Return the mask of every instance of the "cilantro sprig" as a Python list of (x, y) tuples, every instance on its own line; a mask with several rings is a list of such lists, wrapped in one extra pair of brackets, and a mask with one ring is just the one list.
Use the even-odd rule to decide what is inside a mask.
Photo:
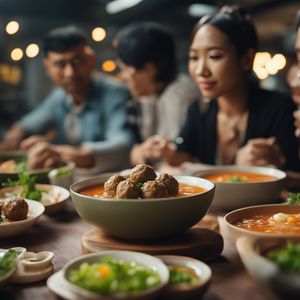
[(288, 204), (300, 204), (300, 193), (289, 193), (289, 195), (287, 199)]
[(35, 188), (36, 181), (36, 177), (34, 176), (30, 176), (28, 172), (24, 172), (18, 175), (18, 180), (14, 180), (8, 179), (7, 182), (2, 184), (2, 186), (9, 187), (19, 186), (23, 186), (23, 190), (21, 194), (21, 196), (32, 200), (36, 200), (38, 201), (41, 199), (42, 195), (42, 191), (39, 190)]

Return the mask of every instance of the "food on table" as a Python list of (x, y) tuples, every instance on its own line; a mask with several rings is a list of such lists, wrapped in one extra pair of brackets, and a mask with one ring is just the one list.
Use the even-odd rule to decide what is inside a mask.
[(130, 174), (130, 179), (134, 181), (139, 183), (143, 183), (150, 180), (155, 180), (156, 178), (156, 174), (153, 168), (153, 167), (150, 166), (145, 164), (137, 164), (132, 170)]
[(7, 250), (1, 258), (0, 256), (0, 279), (5, 276), (8, 272), (15, 268), (17, 263), (17, 252), (11, 249)]
[(26, 219), (28, 214), (29, 208), (28, 204), (27, 203), (24, 199), (20, 197), (15, 197), (17, 198), (9, 198), (4, 200), (4, 204), (2, 206), (2, 214), (3, 214), (5, 218), (11, 221), (18, 221)]
[(179, 190), (179, 184), (177, 180), (172, 176), (168, 174), (160, 174), (156, 179), (157, 181), (162, 183), (163, 184), (164, 184), (167, 189), (168, 194), (173, 195), (174, 195), (178, 194)]
[(141, 190), (135, 182), (128, 178), (128, 179), (125, 180), (120, 182), (117, 186), (116, 195), (117, 198), (124, 199), (132, 199), (141, 198), (142, 196), (142, 192)]
[(112, 176), (105, 182), (104, 186), (105, 196), (111, 198), (115, 196), (117, 187), (120, 182), (126, 180), (126, 178), (118, 174), (116, 174)]
[(256, 182), (260, 182), (271, 181), (276, 179), (276, 177), (259, 173), (245, 172), (233, 172), (228, 171), (224, 172), (220, 172), (208, 174), (201, 176), (202, 177), (211, 181), (218, 183), (241, 183)]
[(162, 174), (156, 177), (156, 173), (152, 167), (145, 164), (141, 164), (133, 168), (131, 172), (130, 177), (126, 179), (118, 174), (111, 176), (103, 185), (99, 185), (85, 188), (79, 192), (84, 195), (98, 197), (126, 199), (151, 198), (158, 198), (174, 196), (187, 196), (205, 192), (205, 189), (196, 186), (180, 183), (172, 176), (168, 174)]
[(27, 170), (27, 162), (25, 161), (18, 162), (15, 160), (11, 159), (0, 163), (0, 172), (4, 173), (8, 173), (23, 172)]
[(169, 273), (170, 271), (170, 276), (169, 283), (173, 285), (182, 284), (188, 284), (192, 285), (196, 284), (200, 282), (200, 278), (193, 269), (180, 265), (168, 265)]
[(167, 196), (168, 195), (168, 191), (166, 187), (163, 183), (156, 181), (146, 181), (143, 186), (142, 188), (143, 194), (143, 198), (162, 198)]
[(300, 193), (289, 193), (289, 195), (287, 199), (288, 204), (300, 204)]
[(68, 279), (71, 283), (93, 292), (105, 295), (120, 294), (127, 294), (141, 292), (158, 285), (160, 281), (159, 275), (154, 271), (149, 268), (137, 264), (132, 262), (126, 262), (109, 257), (106, 257), (98, 262), (93, 264), (83, 263), (76, 269), (72, 271)]
[(266, 257), (276, 263), (280, 270), (284, 271), (298, 273), (300, 276), (300, 243), (295, 243), (295, 244), (290, 241), (288, 241), (285, 246), (274, 250), (272, 250), (266, 253)]
[(285, 234), (300, 234), (300, 213), (283, 213), (279, 212), (275, 214), (271, 213), (263, 213), (258, 215), (254, 215), (250, 217), (244, 218), (233, 224), (234, 225), (241, 228), (250, 230), (255, 231), (270, 233)]
[(47, 190), (41, 190), (36, 187), (36, 176), (31, 176), (26, 172), (25, 172), (18, 175), (18, 180), (14, 181), (8, 179), (7, 183), (1, 184), (5, 187), (10, 187), (10, 189), (4, 189), (0, 190), (0, 197), (22, 197), (27, 199), (39, 201), (44, 205), (48, 205), (56, 203), (60, 201), (60, 196), (58, 192), (53, 189)]

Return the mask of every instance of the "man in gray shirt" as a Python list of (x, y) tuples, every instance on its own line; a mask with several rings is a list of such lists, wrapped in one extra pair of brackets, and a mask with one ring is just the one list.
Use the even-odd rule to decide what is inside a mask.
[(61, 159), (74, 161), (79, 168), (93, 168), (98, 171), (107, 171), (121, 168), (127, 164), (126, 156), (120, 154), (126, 153), (134, 141), (134, 136), (126, 126), (127, 116), (125, 103), (129, 96), (128, 90), (120, 84), (112, 80), (98, 76), (94, 76), (93, 72), (96, 64), (96, 58), (94, 52), (88, 45), (84, 34), (77, 28), (73, 26), (69, 26), (61, 28), (57, 28), (49, 32), (44, 41), (44, 64), (47, 72), (57, 86), (39, 106), (20, 120), (6, 135), (4, 143), (10, 149), (16, 148), (29, 149), (29, 163), (31, 168), (49, 167)]

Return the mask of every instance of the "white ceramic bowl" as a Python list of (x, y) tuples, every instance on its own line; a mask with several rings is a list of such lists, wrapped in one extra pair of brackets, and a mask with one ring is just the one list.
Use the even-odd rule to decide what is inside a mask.
[(203, 177), (212, 174), (227, 172), (243, 172), (256, 173), (273, 176), (277, 179), (271, 181), (257, 182), (222, 183), (219, 182), (215, 183), (216, 189), (213, 202), (213, 206), (219, 209), (227, 211), (247, 206), (262, 204), (274, 203), (279, 198), (280, 194), (283, 189), (286, 176), (285, 172), (269, 167), (255, 167), (223, 166), (219, 166), (211, 170), (203, 171), (194, 173), (196, 176)]
[[(125, 251), (113, 251), (107, 251), (85, 255), (77, 258), (66, 264), (63, 269), (63, 279), (66, 285), (75, 295), (80, 296), (84, 299), (99, 299), (112, 300), (116, 299), (121, 300), (128, 300), (132, 299), (135, 300), (154, 299), (164, 286), (168, 283), (169, 277), (169, 273), (168, 269), (164, 263), (159, 259), (155, 257), (145, 254), (137, 252)], [(160, 279), (160, 283), (156, 286), (147, 290), (135, 294), (123, 295), (119, 294), (114, 296), (115, 295), (100, 295), (75, 285), (71, 283), (68, 279), (70, 274), (73, 270), (78, 268), (81, 264), (85, 262), (90, 263), (95, 263), (99, 261), (105, 257), (109, 257), (124, 261), (125, 262), (133, 262), (151, 269), (159, 275)]]
[[(62, 210), (66, 207), (67, 202), (70, 198), (70, 194), (68, 190), (62, 187), (53, 185), (45, 184), (37, 184), (35, 185), (36, 189), (43, 191), (52, 196), (50, 197), (42, 197), (42, 198), (39, 202), (45, 206), (45, 213), (49, 214), (53, 214), (58, 212)], [(11, 195), (12, 194), (16, 195), (20, 195), (22, 193), (23, 187), (21, 186), (16, 186), (12, 187), (6, 187), (1, 189), (0, 192), (0, 198), (3, 197), (7, 197)], [(30, 200), (32, 199), (27, 199)]]
[(199, 278), (199, 282), (192, 285), (186, 284), (179, 284), (173, 285), (169, 284), (164, 288), (163, 293), (163, 299), (178, 300), (182, 300), (199, 299), (207, 289), (210, 283), (212, 272), (209, 266), (202, 262), (196, 259), (188, 257), (183, 256), (167, 255), (158, 256), (167, 266), (169, 265), (182, 266), (193, 270)]
[[(282, 238), (254, 239), (247, 237), (239, 238), (236, 243), (237, 248), (242, 261), (250, 275), (260, 282), (265, 284), (272, 289), (272, 291), (281, 295), (285, 299), (295, 299), (299, 298), (300, 288), (300, 274), (283, 272), (277, 266), (274, 262), (265, 257), (265, 253), (270, 250), (278, 248), (286, 244), (286, 239)], [(299, 243), (300, 239), (293, 240)]]
[(300, 205), (278, 204), (269, 204), (267, 205), (262, 205), (247, 207), (235, 210), (229, 213), (224, 216), (224, 226), (226, 226), (227, 232), (232, 239), (236, 240), (241, 237), (246, 236), (250, 238), (267, 238), (282, 237), (280, 238), (288, 237), (292, 238), (299, 237), (300, 239), (300, 234), (275, 233), (269, 232), (262, 232), (250, 230), (238, 227), (235, 223), (244, 218), (250, 218), (255, 215), (260, 215), (266, 213), (276, 214), (278, 213), (295, 214), (300, 214)]
[(70, 187), (74, 180), (75, 163), (71, 161), (64, 166), (51, 170), (48, 174), (49, 180), (52, 185), (55, 185), (63, 187), (69, 190)]
[(27, 218), (23, 220), (19, 221), (13, 221), (9, 223), (1, 224), (0, 222), (0, 238), (2, 238), (12, 236), (20, 233), (24, 231), (33, 225), (39, 218), (43, 213), (45, 209), (45, 208), (40, 202), (31, 200), (26, 200), (29, 206), (29, 212)]
[(180, 176), (175, 178), (180, 182), (198, 186), (204, 188), (206, 192), (189, 196), (181, 197), (172, 197), (152, 199), (105, 199), (86, 196), (79, 193), (81, 189), (104, 183), (109, 177), (98, 177), (77, 182), (72, 185), (70, 189), (73, 202), (78, 214), (87, 222), (99, 228), (106, 233), (115, 237), (127, 239), (155, 239), (172, 236), (182, 233), (194, 225), (204, 217), (208, 210), (212, 201), (214, 192), (214, 184), (207, 180), (189, 176)]

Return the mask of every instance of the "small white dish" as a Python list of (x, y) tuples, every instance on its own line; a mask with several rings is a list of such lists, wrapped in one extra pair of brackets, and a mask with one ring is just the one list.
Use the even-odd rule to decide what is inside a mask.
[(69, 161), (66, 165), (59, 168), (56, 168), (52, 170), (48, 173), (48, 177), (51, 184), (53, 185), (57, 185), (66, 188), (68, 191), (73, 181), (74, 183), (74, 177), (75, 163), (71, 161)]
[(168, 266), (172, 266), (183, 267), (191, 270), (199, 277), (199, 281), (193, 284), (182, 283), (178, 284), (169, 284), (164, 288), (163, 293), (163, 299), (178, 300), (186, 300), (199, 299), (207, 290), (211, 280), (212, 272), (209, 266), (201, 261), (193, 258), (183, 256), (169, 255), (161, 255), (156, 257), (160, 259)]
[(42, 251), (37, 253), (33, 252), (28, 252), (24, 253), (21, 262), (24, 266), (26, 270), (41, 270), (49, 267), (54, 256), (54, 253), (50, 251)]
[(19, 221), (12, 221), (8, 223), (0, 224), (0, 238), (3, 238), (13, 236), (20, 233), (24, 231), (33, 225), (40, 217), (43, 213), (45, 209), (45, 208), (40, 202), (31, 200), (26, 200), (29, 206), (29, 212), (27, 218), (23, 220)]

